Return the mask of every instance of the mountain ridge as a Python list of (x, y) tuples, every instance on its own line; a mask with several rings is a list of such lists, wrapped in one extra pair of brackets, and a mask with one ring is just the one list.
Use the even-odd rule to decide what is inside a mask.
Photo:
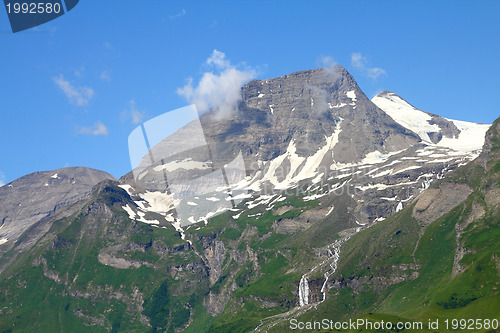
[[(71, 167), (69, 168), (63, 168), (47, 171), (39, 171), (26, 175), (0, 187), (0, 202), (2, 202), (0, 209), (1, 222), (0, 239), (15, 240), (27, 228), (37, 221), (56, 211), (64, 206), (75, 202), (83, 198), (91, 189), (96, 184), (105, 179), (117, 179), (106, 172), (94, 169), (83, 167)], [(23, 221), (23, 227), (19, 230), (17, 225)]]
[[(235, 117), (209, 126), (211, 114), (201, 116), (214, 164), (204, 164), (208, 157), (198, 150), (192, 150), (145, 169), (142, 180), (157, 187), (146, 189), (129, 174), (118, 180), (106, 178), (90, 187), (88, 194), (33, 223), (7, 251), (0, 253), (0, 329), (10, 329), (14, 323), (20, 330), (97, 332), (122, 331), (215, 332), (286, 331), (286, 320), (291, 318), (310, 319), (312, 308), (327, 318), (346, 318), (350, 315), (413, 318), (417, 319), (429, 314), (426, 308), (413, 317), (399, 296), (414, 284), (429, 299), (432, 309), (441, 311), (445, 306), (459, 309), (476, 304), (472, 299), (490, 295), (475, 287), (472, 297), (461, 288), (455, 297), (450, 291), (460, 283), (477, 268), (476, 259), (495, 252), (490, 240), (485, 252), (469, 252), (467, 247), (477, 250), (477, 237), (484, 237), (485, 231), (498, 232), (493, 219), (477, 222), (495, 215), (498, 166), (498, 119), (487, 133), (483, 150), (474, 146), (462, 150), (423, 141), (412, 129), (403, 126), (353, 88), (350, 75), (344, 74), (336, 81), (320, 79), (331, 75), (324, 70), (298, 71), (294, 76), (309, 75), (307, 80), (260, 80), (247, 84), (240, 112), (246, 112), (246, 118)], [(238, 150), (251, 164), (245, 179), (237, 185), (246, 191), (234, 207), (183, 227), (179, 225), (172, 197), (161, 188), (162, 172), (172, 165), (197, 176), (207, 174), (233, 158)], [(442, 278), (455, 273), (455, 279), (434, 296), (424, 288), (433, 277)], [(377, 126), (386, 135), (403, 139), (390, 150), (378, 141)], [(357, 152), (358, 144), (348, 145), (350, 136), (358, 136), (366, 130), (370, 139)], [(200, 195), (188, 205), (208, 204), (215, 208), (218, 198)], [(36, 181), (43, 189), (46, 180), (63, 181), (49, 172)], [(342, 163), (334, 160), (338, 142), (342, 151), (350, 149)], [(446, 266), (442, 269), (427, 249), (431, 244)], [(491, 292), (491, 262), (487, 262), (485, 275)], [(292, 112), (298, 118), (290, 120), (294, 131), (285, 131)], [(414, 291), (409, 301), (418, 308)], [(386, 293), (388, 285), (399, 298)], [(296, 107), (281, 100), (297, 101)], [(435, 234), (444, 244), (432, 241)], [(260, 140), (264, 135), (270, 135), (270, 141)], [(362, 128), (351, 132), (352, 124)], [(484, 163), (488, 174), (480, 169)], [(382, 121), (369, 121), (380, 116)]]

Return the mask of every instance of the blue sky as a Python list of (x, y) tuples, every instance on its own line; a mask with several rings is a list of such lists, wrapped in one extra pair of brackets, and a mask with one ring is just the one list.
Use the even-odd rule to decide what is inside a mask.
[(53, 21), (25, 32), (11, 33), (6, 12), (0, 9), (0, 109), (2, 120), (0, 135), (0, 182), (6, 183), (28, 173), (68, 166), (86, 166), (107, 171), (118, 178), (130, 170), (127, 137), (139, 122), (189, 104), (178, 92), (192, 78), (194, 87), (205, 73), (215, 69), (206, 63), (215, 50), (224, 53), (227, 66), (251, 77), (263, 79), (322, 66), (322, 59), (331, 59), (347, 68), (370, 99), (379, 91), (392, 90), (420, 109), (454, 119), (490, 123), (500, 115), (498, 102), (500, 67), (499, 19), (500, 1), (494, 1), (188, 1), (107, 1), (83, 0), (72, 11)]

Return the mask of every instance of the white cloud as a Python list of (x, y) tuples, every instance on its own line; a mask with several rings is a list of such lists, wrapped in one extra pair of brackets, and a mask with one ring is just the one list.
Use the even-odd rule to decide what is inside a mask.
[(100, 75), (100, 79), (103, 81), (110, 82), (111, 80), (111, 75), (110, 71), (106, 70), (103, 70)]
[(331, 77), (332, 81), (336, 81), (340, 76), (339, 72), (337, 70), (337, 65), (338, 65), (335, 61), (331, 56), (321, 56), (320, 59), (320, 64), (324, 69)]
[(123, 111), (121, 115), (122, 121), (129, 119), (135, 125), (140, 124), (146, 115), (145, 112), (140, 111), (136, 105), (136, 103), (132, 98), (129, 102), (129, 109)]
[(367, 58), (365, 57), (360, 53), (353, 53), (351, 56), (351, 65), (363, 73), (367, 76), (375, 80), (381, 75), (387, 74), (386, 73), (386, 71), (381, 68), (375, 67), (368, 67), (366, 66), (367, 62)]
[(3, 172), (0, 171), (0, 187), (4, 185), (5, 185), (5, 174), (4, 176)]
[(329, 110), (328, 106), (327, 95), (327, 91), (324, 90), (316, 86), (306, 84), (305, 83), (304, 88), (310, 90), (312, 100), (311, 103), (311, 110), (316, 113), (320, 113)]
[(75, 70), (74, 73), (75, 76), (77, 77), (81, 77), (83, 76), (85, 72), (85, 68), (83, 66), (81, 67), (80, 68)]
[(95, 126), (84, 127), (80, 128), (79, 133), (82, 134), (98, 136), (99, 135), (108, 135), (108, 129), (101, 121), (97, 121), (94, 125)]
[(179, 18), (185, 15), (186, 14), (186, 10), (184, 9), (182, 9), (182, 10), (175, 14), (170, 16), (170, 19), (173, 19), (171, 20)]
[(91, 88), (82, 86), (80, 87), (72, 85), (69, 81), (65, 80), (62, 74), (56, 77), (52, 77), (53, 82), (57, 85), (66, 96), (69, 100), (69, 102), (78, 106), (83, 106), (87, 105), (90, 100), (94, 95), (94, 90)]
[(331, 56), (321, 56), (320, 59), (321, 65), (325, 67), (333, 67), (337, 64)]
[(212, 65), (218, 68), (223, 69), (230, 68), (231, 66), (230, 61), (225, 59), (226, 56), (225, 53), (221, 52), (217, 50), (213, 50), (213, 51), (210, 57), (206, 60), (206, 64), (210, 66), (211, 65)]
[(216, 110), (215, 117), (221, 118), (229, 115), (237, 110), (238, 103), (242, 100), (241, 91), (241, 86), (248, 81), (256, 76), (255, 70), (249, 68), (241, 70), (232, 65), (223, 52), (214, 49), (211, 55), (206, 61), (206, 65), (215, 70), (215, 72), (211, 71), (204, 73), (197, 86), (193, 88), (193, 80), (190, 78), (185, 86), (177, 89), (177, 94), (184, 97), (190, 104), (195, 104), (200, 114), (211, 108)]

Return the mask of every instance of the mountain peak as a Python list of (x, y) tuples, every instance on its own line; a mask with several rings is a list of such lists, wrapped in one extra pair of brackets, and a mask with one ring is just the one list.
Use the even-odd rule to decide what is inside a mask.
[(487, 125), (454, 120), (444, 118), (438, 115), (423, 111), (418, 109), (396, 94), (389, 91), (385, 91), (373, 97), (372, 102), (385, 112), (399, 124), (415, 133), (427, 144), (436, 145), (466, 152), (471, 152), (480, 150), (484, 141), (484, 135), (489, 126)]
[(390, 91), (386, 90), (384, 91), (383, 91), (379, 93), (375, 96), (373, 97), (383, 97), (393, 95), (398, 95)]
[(48, 171), (41, 171), (28, 174), (0, 187), (0, 224), (2, 228), (0, 232), (0, 245), (8, 241), (12, 244), (26, 229), (38, 221), (62, 208), (78, 201), (89, 194), (93, 186), (105, 179), (117, 180), (106, 172), (85, 167), (69, 167)]
[(304, 70), (294, 72), (277, 77), (259, 80), (253, 80), (247, 83), (243, 88), (243, 90), (256, 85), (269, 85), (273, 86), (276, 82), (280, 85), (279, 88), (285, 84), (289, 85), (298, 82), (302, 85), (309, 86), (315, 86), (325, 88), (335, 86), (336, 82), (341, 80), (340, 85), (344, 82), (348, 83), (348, 88), (356, 89), (361, 92), (354, 79), (345, 68), (340, 65), (335, 65), (335, 66)]
[[(407, 106), (405, 107), (409, 108), (404, 110), (407, 111), (412, 108), (418, 110), (418, 109), (406, 100), (397, 94), (393, 92), (386, 90), (371, 98), (373, 103), (375, 99), (386, 99), (398, 104), (402, 106)], [(419, 111), (429, 114), (430, 113), (420, 110)]]

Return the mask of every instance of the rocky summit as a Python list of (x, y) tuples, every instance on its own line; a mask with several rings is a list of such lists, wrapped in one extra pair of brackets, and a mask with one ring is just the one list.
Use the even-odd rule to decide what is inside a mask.
[[(407, 321), (470, 313), (493, 318), (498, 307), (499, 135), (499, 120), (491, 126), (449, 119), (420, 110), (393, 92), (383, 92), (369, 100), (346, 70), (339, 66), (298, 72), (272, 79), (251, 81), (242, 87), (238, 107), (229, 113), (213, 108), (166, 138), (160, 137), (136, 169), (117, 180), (105, 172), (84, 168), (68, 168), (26, 175), (0, 188), (0, 330), (96, 332), (288, 332), (292, 319), (307, 322), (319, 317), (340, 320), (359, 318)], [(191, 140), (184, 146), (174, 139)], [(189, 193), (180, 200), (177, 193)]]
[(71, 168), (64, 168), (51, 171), (37, 172), (24, 176), (0, 188), (0, 214), (2, 221), (0, 228), (0, 243), (13, 242), (34, 223), (58, 211), (64, 207), (74, 203), (89, 195), (93, 186), (106, 179), (115, 179), (114, 177), (103, 171), (82, 167), (75, 167)]
[[(238, 109), (222, 118), (213, 110), (202, 115), (201, 124), (210, 153), (200, 153), (200, 149), (191, 149), (184, 153), (167, 156), (161, 151), (168, 151), (176, 142), (169, 137), (152, 148), (153, 154), (167, 157), (143, 170), (133, 180), (132, 173), (122, 178), (123, 188), (135, 197), (137, 206), (128, 208), (132, 217), (149, 212), (159, 213), (165, 217), (154, 220), (161, 224), (175, 223), (174, 198), (166, 189), (169, 185), (164, 180), (165, 169), (177, 169), (169, 174), (176, 179), (179, 172), (200, 176), (221, 168), (241, 153), (245, 163), (246, 176), (231, 187), (238, 190), (238, 197), (249, 199), (247, 206), (257, 205), (261, 198), (275, 197), (267, 203), (272, 203), (283, 190), (301, 192), (303, 197), (329, 201), (328, 205), (333, 205), (340, 191), (350, 192), (352, 200), (352, 227), (369, 224), (385, 218), (404, 206), (435, 179), (477, 156), (481, 150), (488, 125), (451, 120), (416, 109), (394, 93), (384, 92), (369, 100), (358, 86), (352, 76), (341, 66), (331, 68), (303, 71), (268, 80), (254, 80), (242, 87), (242, 99)], [(191, 138), (195, 136), (195, 124), (191, 123), (178, 132), (179, 137)], [(212, 198), (197, 196), (189, 201), (201, 206)], [(213, 212), (230, 209), (212, 204)], [(204, 222), (207, 211), (205, 216), (193, 217), (191, 221)]]

